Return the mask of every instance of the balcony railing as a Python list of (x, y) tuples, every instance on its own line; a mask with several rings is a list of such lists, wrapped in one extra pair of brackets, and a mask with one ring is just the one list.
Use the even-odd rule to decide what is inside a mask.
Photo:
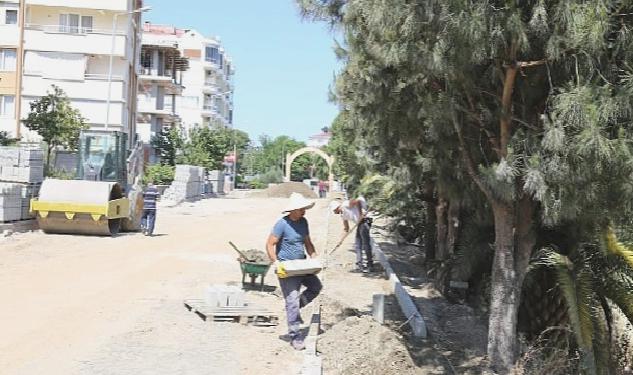
[[(111, 31), (85, 28), (81, 29), (79, 27), (66, 30), (64, 25), (50, 25), (28, 24), (24, 31), (24, 48), (28, 50), (43, 51), (53, 51), (65, 53), (91, 54), (94, 55), (113, 55), (119, 57), (125, 57), (129, 59), (133, 56), (133, 52), (126, 41), (127, 37), (125, 33), (117, 30), (113, 38)], [(111, 47), (114, 38), (114, 48)]]
[[(67, 25), (53, 24), (45, 25), (41, 24), (27, 23), (25, 28), (27, 29), (43, 31), (49, 33), (77, 34), (105, 34), (112, 35), (112, 30), (104, 29), (99, 29), (91, 27), (73, 26)], [(115, 30), (115, 35), (126, 35), (126, 32), (122, 30)]]
[(163, 72), (159, 72), (158, 69), (153, 68), (149, 67), (141, 67), (140, 71), (140, 75), (151, 76), (159, 77), (164, 78), (170, 78), (174, 81), (176, 80), (175, 79), (172, 75), (172, 71), (163, 70)]

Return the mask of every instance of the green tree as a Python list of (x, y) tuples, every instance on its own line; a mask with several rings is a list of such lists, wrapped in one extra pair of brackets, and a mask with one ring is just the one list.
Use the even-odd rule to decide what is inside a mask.
[[(299, 149), (305, 147), (305, 143), (296, 140), (287, 136), (279, 136), (273, 139), (265, 135), (260, 137), (261, 151), (255, 156), (257, 159), (254, 163), (256, 173), (265, 173), (271, 170), (280, 170), (285, 174), (286, 155), (290, 154)], [(309, 177), (309, 168), (311, 161), (309, 156), (305, 155), (297, 158), (293, 163), (291, 167), (291, 179), (296, 181), (305, 179)]]
[(85, 121), (80, 112), (72, 107), (69, 99), (61, 88), (52, 84), (52, 92), (50, 91), (44, 96), (30, 104), (30, 112), (27, 117), (23, 122), (28, 129), (36, 132), (41, 136), (43, 141), (47, 144), (47, 154), (46, 168), (49, 169), (50, 165), (50, 156), (52, 151), (60, 146), (70, 150), (76, 150), (78, 146), (79, 135), (81, 130), (87, 128)]
[(239, 130), (220, 127), (196, 127), (191, 130), (189, 134), (188, 140), (183, 147), (183, 155), (179, 158), (179, 162), (196, 165), (203, 166), (210, 170), (219, 169), (223, 169), (223, 164), (224, 158), (228, 153), (232, 152), (235, 145), (239, 154), (246, 150), (250, 141), (247, 133)]
[(182, 150), (185, 144), (185, 140), (180, 129), (176, 126), (161, 130), (161, 132), (151, 139), (151, 145), (160, 157), (160, 164), (175, 166), (178, 150)]
[(15, 144), (16, 142), (17, 144), (17, 139), (11, 138), (8, 133), (9, 132), (4, 131), (0, 131), (0, 146), (10, 146)]
[(561, 228), (563, 223), (583, 234), (576, 241), (584, 241), (609, 218), (619, 225), (631, 217), (631, 140), (633, 72), (628, 62), (633, 56), (631, 2), (595, 0), (526, 1), (517, 2), (406, 0), (329, 0), (301, 0), (302, 9), (313, 17), (324, 18), (341, 28), (345, 34), (344, 67), (336, 82), (337, 97), (359, 129), (359, 148), (368, 156), (372, 170), (409, 175), (411, 181), (423, 185), (418, 177), (426, 175), (435, 185), (435, 194), (450, 201), (471, 197), (472, 209), (489, 211), (493, 219), (495, 239), (491, 281), (488, 352), (493, 368), (507, 374), (517, 356), (516, 332), (521, 289), (541, 228)]
[(358, 145), (356, 144), (358, 138), (354, 127), (348, 117), (348, 112), (342, 111), (334, 120), (331, 127), (332, 137), (328, 145), (324, 151), (335, 158), (335, 162), (333, 167), (335, 175), (339, 177), (342, 182), (347, 185), (348, 189), (354, 191), (359, 185), (361, 180), (365, 175), (367, 171), (357, 154)]

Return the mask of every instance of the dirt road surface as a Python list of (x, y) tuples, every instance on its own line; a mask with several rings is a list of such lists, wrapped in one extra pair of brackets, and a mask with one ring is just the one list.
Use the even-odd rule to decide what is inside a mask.
[[(155, 236), (147, 238), (139, 234), (123, 234), (113, 238), (45, 234), (38, 232), (18, 233), (0, 240), (0, 374), (103, 375), (245, 374), (270, 375), (299, 374), (306, 352), (296, 352), (284, 338), (286, 328), (283, 301), (278, 292), (247, 292), (247, 301), (278, 313), (281, 323), (275, 327), (260, 327), (222, 322), (205, 322), (183, 306), (183, 299), (204, 297), (206, 288), (212, 284), (239, 285), (241, 278), (237, 255), (227, 243), (232, 240), (241, 249), (264, 249), (265, 240), (286, 203), (283, 198), (243, 198), (239, 199), (212, 199), (159, 209)], [(406, 321), (392, 295), (387, 297), (386, 325), (380, 325), (372, 319), (372, 297), (375, 292), (389, 294), (389, 283), (380, 271), (368, 274), (354, 273), (354, 238), (352, 234), (327, 260), (328, 267), (320, 274), (324, 287), (318, 302), (322, 305), (321, 329), (317, 349), (323, 359), (323, 374), (371, 374), (390, 375), (462, 373), (451, 368), (449, 354), (441, 354), (435, 341), (413, 343)], [(340, 218), (327, 212), (327, 200), (318, 200), (315, 208), (307, 212), (312, 238), (319, 253), (333, 248), (343, 234)], [(468, 374), (480, 373), (470, 363), (461, 364), (471, 356), (460, 356), (453, 366)], [(441, 298), (420, 297), (423, 315), (433, 310)], [(397, 262), (399, 247), (383, 237), (383, 251), (390, 248), (388, 256)], [(272, 270), (265, 279), (269, 290), (278, 285)], [(309, 323), (311, 307), (302, 312), (304, 320)], [(473, 326), (469, 324), (459, 331), (461, 336)], [(441, 333), (430, 324), (432, 334)]]
[[(17, 234), (0, 240), (0, 342), (0, 374), (298, 374), (304, 354), (292, 350), (287, 342), (279, 339), (286, 331), (282, 299), (269, 293), (248, 293), (249, 302), (268, 307), (280, 314), (280, 326), (263, 328), (230, 323), (207, 323), (185, 309), (181, 301), (186, 298), (203, 298), (205, 289), (210, 284), (238, 283), (241, 279), (237, 256), (226, 242), (230, 240), (242, 248), (263, 248), (267, 235), (287, 200), (281, 199), (212, 199), (159, 210), (155, 237), (148, 238), (138, 234), (126, 234), (111, 238), (63, 235), (48, 235), (38, 232)], [(325, 244), (326, 203), (322, 201), (307, 214), (317, 249)], [(266, 278), (267, 285), (277, 285), (276, 279), (271, 271)]]

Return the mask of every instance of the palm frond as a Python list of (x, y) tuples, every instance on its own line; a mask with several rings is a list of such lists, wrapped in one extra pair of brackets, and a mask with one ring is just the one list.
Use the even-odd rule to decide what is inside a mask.
[(633, 325), (633, 296), (632, 291), (623, 284), (622, 279), (623, 277), (627, 277), (629, 282), (633, 281), (628, 275), (618, 275), (617, 272), (606, 276), (604, 288), (602, 288), (602, 293), (610, 300), (619, 307), (622, 312)]
[(621, 257), (628, 264), (633, 268), (633, 251), (630, 247), (626, 246), (618, 241), (615, 233), (611, 227), (608, 227), (606, 231), (606, 247), (609, 253)]

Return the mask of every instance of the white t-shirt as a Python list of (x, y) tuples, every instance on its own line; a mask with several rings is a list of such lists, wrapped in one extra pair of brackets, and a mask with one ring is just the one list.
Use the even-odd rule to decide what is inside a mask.
[(360, 219), (361, 215), (361, 209), (363, 214), (366, 214), (368, 206), (364, 197), (360, 196), (355, 200), (359, 200), (360, 206), (350, 207), (350, 200), (346, 200), (342, 203), (341, 207), (342, 211), (342, 219), (345, 220), (351, 221), (354, 223), (358, 223)]

